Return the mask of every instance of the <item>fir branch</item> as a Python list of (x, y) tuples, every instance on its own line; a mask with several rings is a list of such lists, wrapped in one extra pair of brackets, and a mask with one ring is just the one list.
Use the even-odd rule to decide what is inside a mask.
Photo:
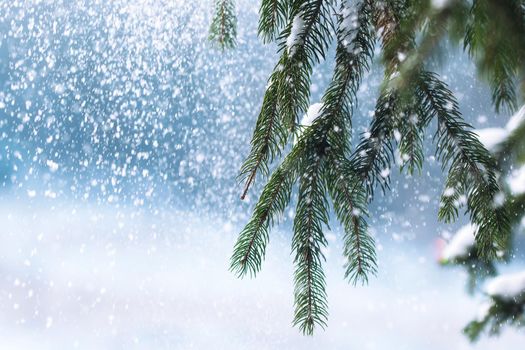
[(305, 113), (309, 105), (310, 89), (310, 77), (314, 65), (324, 59), (326, 51), (332, 39), (333, 25), (331, 13), (331, 0), (304, 0), (293, 4), (291, 12), (291, 21), (280, 37), (279, 51), (281, 52), (282, 74), (279, 86), (279, 106), (282, 117), (286, 122), (291, 132), (294, 132), (298, 117), (301, 113)]
[[(494, 71), (491, 80), (492, 100), (497, 113), (504, 109), (508, 111), (514, 111), (517, 107), (517, 98), (515, 85), (514, 74), (506, 70), (507, 67), (503, 64), (499, 64), (493, 67)], [(501, 58), (505, 60), (505, 57)]]
[(393, 157), (393, 150), (391, 142), (394, 128), (398, 114), (397, 103), (398, 96), (396, 92), (389, 90), (385, 90), (378, 99), (373, 119), (370, 128), (354, 151), (351, 157), (352, 168), (354, 173), (366, 186), (368, 195), (372, 197), (376, 183), (380, 184), (383, 190), (389, 189), (389, 176), (391, 164)]
[(411, 20), (406, 17), (412, 14), (408, 11), (408, 2), (404, 0), (374, 1), (374, 24), (381, 39), (381, 44), (383, 55), (383, 62), (385, 66), (385, 78), (390, 79), (395, 73), (399, 71), (399, 67), (407, 53), (414, 47), (414, 32), (410, 26), (401, 25)]
[(254, 209), (251, 219), (239, 235), (238, 239), (234, 247), (234, 252), (231, 259), (230, 270), (235, 272), (239, 277), (243, 277), (248, 273), (253, 277), (259, 271), (264, 257), (267, 244), (269, 240), (269, 229), (273, 224), (276, 217), (284, 211), (289, 202), (294, 179), (289, 173), (293, 173), (293, 163), (289, 160), (281, 165), (272, 175), (264, 189)]
[(305, 131), (305, 136), (300, 139), (283, 161), (271, 176), (255, 206), (251, 219), (239, 235), (238, 239), (234, 247), (234, 252), (231, 259), (230, 270), (236, 273), (239, 277), (243, 277), (248, 273), (252, 276), (256, 275), (260, 268), (265, 254), (266, 246), (269, 240), (269, 231), (275, 222), (277, 217), (283, 213), (289, 202), (292, 189), (295, 182), (302, 169), (306, 166), (304, 156), (309, 148), (314, 148), (321, 149), (311, 140), (319, 140), (313, 136), (315, 129), (310, 128)]
[(500, 298), (493, 298), (493, 299), (489, 308), (481, 319), (478, 319), (471, 322), (465, 327), (463, 331), (472, 342), (478, 340), (481, 334), (486, 331), (491, 335), (496, 335), (500, 334), (502, 327), (507, 324), (512, 324), (518, 327), (525, 327), (525, 304), (523, 301), (507, 300)]
[(477, 60), (479, 70), (487, 79), (491, 87), (493, 103), (498, 112), (503, 106), (510, 111), (515, 110), (517, 105), (515, 87), (515, 81), (519, 71), (525, 63), (525, 18), (523, 9), (520, 5), (520, 1), (514, 0), (505, 1), (489, 0), (473, 0), (470, 14), (470, 18), (464, 40), (464, 45), (471, 57)]
[[(382, 90), (377, 102), (373, 120), (369, 130), (355, 150), (351, 158), (352, 167), (354, 172), (364, 184), (368, 195), (372, 197), (376, 184), (380, 184), (383, 191), (389, 188), (389, 177), (393, 153), (391, 141), (394, 135), (393, 131), (398, 124), (406, 124), (406, 121), (400, 119), (404, 110), (413, 108), (407, 104), (405, 96), (410, 94), (405, 92), (400, 93), (402, 86), (396, 83), (400, 65), (403, 60), (403, 53), (414, 47), (413, 34), (401, 27), (400, 13), (406, 9), (406, 3), (402, 1), (380, 1), (373, 4), (373, 11), (374, 25), (382, 40), (383, 60), (385, 67), (385, 79)], [(405, 141), (412, 139), (405, 137)]]
[[(314, 154), (319, 164), (326, 150), (339, 150), (344, 154), (345, 146), (335, 144), (338, 142), (346, 144), (346, 134), (343, 134), (344, 124), (350, 120), (352, 102), (364, 71), (368, 66), (373, 53), (373, 36), (369, 24), (369, 7), (361, 6), (359, 14), (361, 21), (352, 40), (339, 45), (336, 57), (337, 63), (333, 80), (323, 99), (326, 107), (322, 109), (320, 116), (311, 127), (307, 128), (290, 154), (291, 159), (307, 158), (300, 164), (308, 170), (303, 171), (302, 182), (315, 177), (318, 181), (324, 181), (320, 173), (311, 174), (309, 158), (303, 155), (308, 152)], [(266, 221), (266, 213), (270, 209), (260, 210), (261, 203), (273, 203), (272, 197), (268, 198), (273, 192), (274, 196), (279, 190), (275, 186), (280, 183), (273, 178), (283, 181), (286, 177), (279, 167), (263, 192), (254, 212), (258, 212), (243, 231), (236, 247), (232, 267), (242, 274), (257, 272), (264, 254), (264, 248), (268, 240), (268, 226), (260, 225), (262, 216)], [(296, 294), (296, 324), (299, 324), (303, 332), (310, 334), (316, 324), (324, 325), (326, 321), (326, 297), (323, 291), (318, 297), (318, 292), (314, 292), (316, 282), (312, 279), (322, 273), (315, 260), (308, 258), (304, 262), (299, 255), (296, 262), (298, 270), (303, 269), (310, 271), (310, 280), (300, 280), (302, 275), (298, 272), (297, 283), (306, 282), (307, 288)], [(375, 252), (370, 253), (370, 244), (371, 240), (366, 232), (366, 223), (355, 215), (355, 210), (345, 211), (341, 209), (340, 214), (355, 222), (352, 230), (359, 229), (354, 235), (349, 232), (346, 241), (345, 255), (348, 259), (346, 276), (355, 283), (359, 280), (366, 281), (368, 273), (375, 272), (375, 260), (369, 261), (364, 259), (375, 258)], [(308, 220), (313, 220), (312, 215), (324, 211), (325, 215), (322, 222), (327, 223), (328, 218), (327, 211), (329, 206), (325, 201), (315, 206), (303, 206), (304, 199), (299, 201), (301, 206), (309, 213)], [(312, 235), (314, 227), (309, 225), (301, 226), (298, 220), (296, 234)], [(348, 28), (339, 30), (340, 38), (349, 39)], [(321, 189), (314, 193), (320, 198), (325, 198), (326, 189)], [(322, 237), (322, 229), (316, 225), (316, 238)], [(307, 245), (304, 249), (311, 254), (316, 250)], [(337, 186), (343, 186), (343, 182), (338, 182)], [(351, 45), (354, 50), (348, 50)], [(248, 263), (252, 255), (252, 262)], [(336, 129), (333, 125), (339, 125)]]
[(278, 87), (277, 82), (280, 72), (275, 70), (269, 80), (269, 85), (265, 94), (263, 103), (252, 138), (251, 145), (251, 150), (249, 155), (244, 162), (242, 166), (238, 177), (239, 181), (246, 181), (241, 199), (245, 198), (250, 186), (255, 179), (257, 171), (262, 172), (266, 176), (268, 172), (268, 165), (276, 156), (280, 155), (281, 149), (286, 142), (288, 136), (288, 132), (279, 115), (277, 103), (278, 97)]
[(374, 33), (370, 25), (371, 17), (369, 1), (363, 1), (357, 4), (355, 8), (351, 8), (349, 1), (343, 1), (339, 15), (337, 34), (338, 44), (336, 52), (336, 63), (332, 79), (322, 99), (323, 106), (317, 119), (323, 121), (316, 128), (325, 131), (314, 135), (319, 139), (317, 143), (328, 143), (330, 148), (341, 157), (345, 156), (349, 148), (350, 132), (352, 124), (352, 110), (356, 100), (356, 94), (364, 74), (368, 70), (373, 56), (374, 44)]
[(338, 15), (336, 63), (332, 80), (323, 97), (323, 113), (331, 115), (336, 115), (341, 121), (338, 127), (343, 127), (341, 136), (348, 140), (351, 127), (352, 108), (356, 101), (356, 94), (364, 74), (370, 67), (370, 63), (373, 57), (374, 45), (374, 32), (371, 24), (371, 6), (370, 1), (361, 1), (356, 4), (346, 0), (342, 4)]
[(299, 116), (307, 111), (309, 105), (310, 91), (310, 77), (313, 67), (309, 62), (304, 60), (306, 56), (302, 53), (296, 53), (294, 58), (290, 57), (286, 50), (282, 57), (283, 64), (278, 88), (278, 106), (280, 115), (290, 134), (295, 133)]
[[(343, 0), (337, 18), (336, 66), (332, 80), (322, 99), (322, 108), (311, 126), (302, 128), (297, 142), (280, 166), (273, 173), (255, 207), (252, 218), (241, 234), (233, 255), (231, 269), (241, 275), (258, 273), (269, 238), (268, 231), (287, 204), (295, 181), (300, 179), (299, 194), (292, 246), (295, 257), (295, 323), (305, 334), (312, 334), (315, 325), (326, 326), (327, 310), (322, 248), (326, 245), (322, 227), (328, 224), (328, 195), (332, 198), (335, 211), (345, 230), (344, 254), (347, 259), (345, 276), (353, 283), (364, 282), (377, 270), (374, 241), (367, 231), (367, 206), (378, 183), (384, 191), (388, 188), (390, 168), (393, 158), (392, 140), (396, 140), (408, 171), (421, 170), (423, 159), (423, 132), (432, 118), (437, 119), (439, 127), (436, 137), (438, 144), (437, 155), (449, 172), (439, 217), (447, 221), (457, 219), (459, 205), (464, 201), (472, 222), (479, 227), (476, 237), (479, 257), (492, 257), (505, 240), (509, 224), (503, 207), (494, 206), (494, 198), (499, 190), (495, 178), (493, 161), (462, 119), (452, 93), (433, 73), (421, 72), (427, 54), (440, 39), (449, 24), (460, 32), (466, 17), (465, 0), (451, 1), (437, 11), (427, 2), (414, 2), (410, 0), (362, 1), (352, 2)], [(332, 7), (335, 2), (328, 0), (262, 0), (259, 33), (265, 41), (274, 40), (286, 17), (288, 22), (277, 39), (281, 56), (271, 76), (252, 141), (252, 150), (241, 170), (241, 178), (246, 180), (243, 199), (257, 174), (268, 175), (268, 165), (280, 155), (290, 135), (294, 133), (298, 116), (308, 109), (312, 67), (324, 58), (333, 34)], [(372, 59), (375, 32), (381, 39), (385, 77), (370, 128), (349, 158), (353, 110), (359, 84)], [(436, 23), (438, 30), (426, 32), (418, 48), (414, 37), (424, 23)], [(509, 95), (509, 86), (500, 84), (496, 96)], [(424, 14), (419, 16), (417, 9), (424, 9)], [(414, 53), (415, 59), (406, 61)]]
[(504, 209), (495, 205), (494, 197), (500, 190), (496, 180), (494, 161), (467, 124), (462, 120), (458, 105), (452, 93), (445, 84), (441, 82), (435, 74), (427, 72), (422, 72), (419, 81), (420, 97), (420, 104), (424, 109), (424, 113), (437, 119), (439, 127), (436, 136), (438, 147), (436, 153), (444, 168), (448, 167), (449, 171), (446, 187), (442, 200), (442, 205), (439, 211), (439, 218), (446, 221), (454, 220), (458, 214), (458, 202), (460, 194), (465, 194), (467, 211), (473, 224), (477, 225), (478, 229), (476, 236), (477, 249), (481, 258), (494, 258), (497, 250), (503, 247), (510, 230), (508, 218)]
[[(336, 65), (333, 78), (323, 98), (323, 107), (317, 120), (312, 126), (313, 131), (311, 139), (315, 140), (317, 149), (326, 150), (328, 154), (328, 162), (332, 165), (326, 174), (329, 190), (335, 206), (337, 215), (345, 229), (345, 242), (344, 255), (347, 259), (345, 277), (355, 284), (359, 281), (366, 282), (369, 274), (374, 274), (376, 269), (375, 256), (375, 249), (373, 239), (368, 235), (366, 222), (364, 218), (366, 214), (366, 192), (356, 190), (357, 186), (350, 187), (350, 183), (356, 183), (355, 178), (349, 177), (352, 172), (348, 169), (341, 169), (339, 162), (349, 163), (345, 159), (348, 148), (350, 133), (353, 102), (363, 74), (368, 67), (373, 55), (374, 35), (371, 24), (371, 5), (369, 1), (358, 2), (352, 10), (350, 2), (346, 1), (341, 4), (337, 31), (338, 45), (336, 53)], [(327, 148), (321, 148), (325, 143)]]
[(322, 265), (323, 256), (322, 249), (327, 243), (323, 233), (323, 225), (328, 225), (328, 214), (325, 194), (326, 190), (322, 175), (324, 168), (324, 156), (310, 149), (303, 176), (300, 181), (299, 197), (294, 224), (294, 235), (292, 241), (292, 249), (295, 254), (294, 293), (295, 315), (293, 324), (298, 325), (303, 334), (312, 335), (315, 326), (325, 327), (328, 316), (325, 285), (325, 277)]
[(309, 0), (293, 5), (292, 13), (304, 23), (304, 27), (297, 29), (296, 38), (288, 47), (285, 39), (291, 35), (293, 24), (293, 20), (281, 36), (280, 50), (282, 53), (280, 59), (271, 76), (262, 107), (252, 139), (252, 150), (241, 168), (239, 179), (247, 181), (240, 199), (245, 197), (259, 170), (264, 174), (267, 174), (268, 166), (275, 156), (279, 155), (289, 136), (294, 131), (299, 113), (306, 111), (309, 105), (310, 77), (312, 70), (312, 65), (320, 60), (320, 54), (324, 59), (324, 53), (330, 41), (332, 24), (330, 13), (330, 2), (321, 0)]
[(426, 126), (426, 119), (419, 116), (423, 113), (418, 113), (408, 108), (404, 113), (402, 120), (399, 124), (400, 134), (399, 147), (398, 147), (400, 154), (401, 162), (401, 167), (402, 169), (406, 168), (409, 174), (413, 174), (416, 169), (421, 172), (424, 158), (423, 149), (423, 137), (422, 132)]
[(288, 17), (290, 2), (285, 0), (263, 0), (259, 12), (260, 20), (259, 18), (258, 34), (262, 39), (266, 43), (273, 41), (276, 37), (278, 33), (285, 24)]
[(412, 77), (417, 76), (418, 72), (425, 62), (433, 60), (433, 56), (444, 55), (446, 46), (443, 46), (443, 38), (447, 33), (454, 43), (456, 42), (464, 35), (467, 17), (469, 10), (469, 4), (464, 0), (451, 0), (442, 4), (438, 7), (434, 6), (431, 1), (418, 1), (411, 4), (411, 15), (404, 19), (402, 26), (405, 33), (418, 33), (417, 45), (413, 44), (409, 51), (403, 53), (404, 58), (399, 69), (399, 73), (404, 80), (410, 81)]
[(373, 55), (374, 39), (374, 33), (371, 23), (371, 3), (367, 1), (362, 1), (354, 5), (345, 0), (341, 5), (338, 21), (337, 37), (338, 43), (336, 54), (336, 66), (332, 80), (323, 97), (323, 107), (320, 112), (319, 121), (312, 126), (318, 131), (317, 136), (318, 143), (327, 143), (328, 161), (332, 165), (326, 174), (329, 189), (338, 218), (345, 229), (345, 236), (344, 255), (347, 260), (345, 276), (354, 284), (359, 281), (363, 283), (367, 281), (370, 274), (375, 274), (376, 269), (374, 241), (368, 234), (366, 222), (366, 194), (351, 175), (350, 169), (341, 167), (342, 163), (349, 164), (345, 158), (349, 148), (352, 108), (355, 100), (355, 96), (364, 73), (368, 68)]
[(235, 10), (235, 0), (215, 0), (215, 10), (209, 30), (209, 40), (216, 43), (221, 49), (236, 47), (237, 25), (237, 20)]
[(344, 242), (344, 255), (347, 259), (345, 276), (349, 281), (355, 285), (359, 282), (363, 284), (368, 282), (368, 275), (376, 275), (377, 269), (375, 246), (374, 238), (368, 233), (368, 226), (366, 220), (367, 214), (367, 199), (366, 190), (362, 185), (361, 181), (350, 175), (354, 173), (351, 168), (351, 163), (344, 159), (334, 161), (335, 166), (331, 167), (329, 179), (328, 181), (330, 194), (334, 204), (334, 210), (345, 231)]

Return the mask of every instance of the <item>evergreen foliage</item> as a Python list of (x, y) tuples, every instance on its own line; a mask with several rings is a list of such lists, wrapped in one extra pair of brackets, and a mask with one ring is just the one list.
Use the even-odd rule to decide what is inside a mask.
[(515, 82), (517, 74), (523, 76), (525, 59), (525, 11), (522, 0), (508, 0), (503, 3), (498, 0), (474, 0), (470, 11), (470, 15), (467, 21), (467, 29), (464, 44), (471, 56), (477, 60), (481, 73), (485, 75), (489, 82), (492, 89), (493, 101), (498, 112), (502, 106), (513, 111), (516, 107), (516, 99)]
[(235, 0), (215, 0), (215, 8), (214, 15), (209, 28), (209, 40), (217, 44), (222, 49), (236, 47), (237, 25), (237, 19), (235, 11)]
[(495, 204), (495, 198), (500, 190), (496, 180), (495, 169), (495, 162), (474, 133), (468, 129), (471, 127), (462, 121), (458, 105), (452, 94), (446, 87), (434, 74), (425, 74), (420, 80), (422, 96), (421, 104), (425, 115), (436, 117), (438, 121), (437, 144), (437, 156), (441, 161), (444, 168), (448, 166), (448, 174), (445, 191), (441, 199), (441, 207), (439, 211), (439, 218), (447, 222), (455, 220), (458, 215), (458, 204), (460, 195), (467, 195), (467, 211), (470, 215), (470, 219), (478, 228), (476, 235), (477, 250), (482, 257), (490, 259), (495, 257), (496, 251), (504, 246), (510, 228), (505, 208)]
[(499, 298), (494, 298), (492, 303), (484, 316), (480, 319), (473, 320), (465, 327), (464, 332), (470, 340), (474, 341), (478, 340), (482, 333), (487, 330), (490, 335), (496, 335), (500, 334), (502, 328), (506, 325), (513, 325), (519, 327), (523, 327), (525, 322), (525, 304), (522, 300), (518, 301)]
[[(523, 231), (522, 221), (525, 217), (525, 193), (513, 193), (507, 185), (506, 181), (513, 171), (525, 166), (525, 106), (513, 117), (520, 122), (501, 142), (494, 146), (493, 154), (498, 163), (498, 167), (502, 173), (499, 179), (500, 187), (505, 191), (501, 198), (501, 205), (509, 214), (509, 222), (512, 233), (503, 244), (498, 252), (498, 258), (482, 259), (476, 250), (470, 249), (465, 256), (459, 257), (445, 263), (449, 265), (458, 265), (467, 270), (469, 277), (468, 289), (471, 294), (478, 292), (485, 293), (487, 306), (482, 315), (471, 321), (464, 329), (465, 334), (473, 341), (478, 340), (482, 334), (497, 335), (505, 325), (512, 325), (516, 327), (525, 327), (525, 287), (522, 293), (510, 298), (504, 298), (498, 295), (490, 295), (483, 290), (483, 283), (489, 278), (494, 278), (500, 275), (499, 262), (503, 261), (507, 263), (516, 255), (513, 242), (518, 234)], [(519, 118), (520, 113), (524, 116)]]
[[(343, 253), (347, 261), (345, 275), (352, 283), (365, 282), (377, 270), (374, 239), (367, 228), (367, 207), (377, 187), (388, 190), (390, 170), (394, 162), (394, 150), (398, 148), (403, 162), (400, 167), (410, 173), (421, 170), (424, 157), (422, 141), (431, 120), (435, 120), (438, 127), (435, 133), (436, 153), (448, 175), (438, 217), (447, 222), (456, 220), (462, 203), (460, 196), (466, 196), (465, 211), (478, 229), (476, 234), (477, 252), (480, 259), (493, 259), (506, 243), (510, 229), (506, 206), (495, 206), (495, 198), (500, 191), (496, 176), (496, 163), (462, 118), (456, 99), (437, 74), (427, 71), (425, 65), (428, 56), (449, 32), (452, 41), (463, 44), (492, 88), (494, 107), (513, 110), (521, 96), (514, 87), (523, 73), (525, 35), (520, 36), (524, 27), (523, 2), (514, 0), (503, 2), (492, 0), (451, 0), (435, 6), (436, 1), (392, 0), (379, 1), (369, 0), (261, 0), (259, 34), (264, 42), (276, 42), (280, 58), (271, 74), (253, 135), (250, 152), (241, 169), (239, 179), (245, 183), (241, 198), (245, 198), (256, 178), (269, 178), (255, 207), (251, 219), (240, 234), (231, 261), (231, 269), (240, 276), (255, 275), (261, 267), (269, 237), (269, 230), (288, 205), (294, 186), (298, 184), (298, 200), (294, 222), (292, 245), (295, 267), (295, 324), (306, 334), (312, 334), (316, 326), (325, 327), (328, 316), (322, 248), (328, 243), (323, 233), (328, 224), (331, 199), (335, 213), (345, 232)], [(356, 96), (363, 74), (370, 68), (377, 40), (381, 46), (381, 59), (385, 75), (369, 130), (352, 150), (351, 139), (353, 107), (357, 104)], [(306, 112), (310, 103), (310, 81), (313, 67), (321, 61), (334, 41), (337, 45), (333, 78), (322, 99), (322, 109), (310, 126), (299, 126), (299, 117)], [(212, 24), (212, 33), (221, 33), (222, 17), (233, 6), (231, 1), (217, 1), (217, 13)], [(498, 16), (488, 16), (494, 7), (498, 8)], [(273, 172), (269, 170), (273, 162), (281, 162)], [(290, 147), (290, 139), (299, 140)], [(506, 35), (514, 30), (517, 35)]]
[(272, 42), (280, 32), (286, 23), (291, 3), (285, 0), (271, 0), (269, 1), (263, 1), (260, 8), (260, 17), (258, 31), (259, 35), (263, 40), (265, 42)]

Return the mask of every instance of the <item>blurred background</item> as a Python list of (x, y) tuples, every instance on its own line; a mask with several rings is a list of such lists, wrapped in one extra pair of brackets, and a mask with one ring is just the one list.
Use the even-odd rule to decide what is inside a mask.
[[(229, 257), (237, 234), (246, 222), (263, 180), (258, 182), (245, 202), (239, 199), (242, 188), (235, 179), (249, 143), (268, 77), (276, 60), (275, 47), (263, 45), (257, 38), (258, 2), (238, 0), (239, 28), (238, 49), (221, 52), (206, 41), (213, 1), (155, 0), (0, 0), (0, 349), (317, 349), (492, 349), (523, 344), (524, 335), (507, 328), (499, 338), (484, 338), (472, 345), (461, 333), (462, 327), (477, 314), (480, 301), (465, 294), (466, 273), (460, 269), (440, 267), (437, 262), (443, 245), (467, 219), (450, 226), (437, 223), (437, 209), (443, 181), (440, 166), (435, 160), (431, 132), (426, 143), (427, 160), (421, 176), (409, 177), (393, 172), (392, 193), (377, 196), (371, 206), (371, 224), (379, 249), (379, 273), (366, 287), (354, 287), (343, 281), (341, 230), (335, 222), (327, 233), (329, 244), (326, 266), (330, 313), (328, 328), (307, 338), (291, 327), (293, 300), (290, 218), (294, 218), (293, 203), (272, 236), (264, 266), (257, 279), (238, 280), (228, 271)], [(459, 49), (446, 47), (432, 64), (457, 95), (465, 118), (477, 128), (505, 126), (510, 116), (494, 114), (488, 90), (477, 79), (473, 65)], [(382, 74), (378, 65), (366, 76), (359, 92), (360, 105), (354, 116), (355, 138), (365, 131), (372, 114)], [(313, 72), (312, 103), (318, 102), (331, 76), (332, 57)], [(525, 267), (523, 253), (518, 253), (509, 271)]]

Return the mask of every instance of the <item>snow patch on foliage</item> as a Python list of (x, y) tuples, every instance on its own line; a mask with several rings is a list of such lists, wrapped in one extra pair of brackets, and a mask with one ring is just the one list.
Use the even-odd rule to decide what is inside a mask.
[(355, 50), (355, 46), (353, 43), (357, 36), (359, 25), (359, 20), (358, 15), (357, 8), (359, 8), (360, 3), (351, 3), (349, 0), (344, 1), (344, 6), (341, 12), (341, 17), (342, 19), (339, 25), (340, 34), (341, 42), (349, 53), (353, 53)]
[(459, 229), (444, 249), (440, 260), (444, 263), (460, 258), (464, 258), (467, 257), (470, 251), (475, 245), (475, 234), (477, 229), (475, 225), (469, 223)]
[(311, 126), (315, 119), (317, 119), (321, 114), (322, 109), (324, 105), (323, 103), (316, 103), (314, 104), (313, 104), (309, 107), (307, 112), (303, 117), (301, 121), (301, 125), (304, 126)]
[(484, 129), (479, 129), (475, 131), (481, 143), (490, 151), (496, 150), (498, 145), (505, 140), (508, 136), (508, 131), (503, 128), (486, 128)]
[(478, 320), (480, 322), (484, 320), (489, 314), (490, 312), (490, 308), (492, 307), (492, 303), (488, 302), (483, 302), (479, 307), (476, 316), (476, 320)]
[(497, 146), (503, 142), (507, 138), (517, 129), (524, 124), (525, 120), (525, 104), (522, 108), (511, 117), (504, 128), (487, 128), (475, 130), (475, 132), (478, 136), (480, 141), (488, 150), (492, 152), (497, 150)]
[(513, 171), (511, 175), (507, 178), (507, 183), (511, 192), (514, 196), (520, 195), (525, 193), (525, 165), (521, 166), (518, 170)]
[(432, 6), (436, 9), (443, 9), (443, 8), (447, 7), (450, 2), (450, 0), (432, 0), (431, 2)]
[(304, 25), (305, 25), (304, 21), (302, 17), (302, 12), (299, 12), (294, 18), (292, 24), (291, 30), (286, 42), (289, 55), (292, 56), (296, 53), (296, 46), (301, 45), (303, 42), (302, 34), (304, 30)]
[(525, 271), (521, 271), (521, 272), (502, 275), (495, 278), (490, 281), (485, 288), (485, 292), (492, 297), (497, 297), (507, 299), (515, 299), (524, 295), (525, 295)]
[(525, 121), (525, 105), (523, 106), (522, 106), (520, 110), (513, 115), (508, 122), (506, 126), (506, 128), (509, 132), (510, 133), (514, 131), (522, 125)]
[(295, 145), (298, 141), (306, 128), (312, 125), (313, 122), (321, 115), (324, 103), (317, 103), (310, 105), (306, 113), (301, 120), (299, 127), (297, 128), (297, 132), (294, 137), (293, 144)]

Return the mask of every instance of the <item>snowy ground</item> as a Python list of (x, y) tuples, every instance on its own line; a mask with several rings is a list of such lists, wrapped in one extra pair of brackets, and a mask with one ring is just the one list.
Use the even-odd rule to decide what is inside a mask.
[[(337, 237), (332, 239), (327, 272), (330, 309), (329, 328), (325, 331), (318, 331), (314, 337), (304, 337), (290, 325), (292, 317), (292, 267), (287, 237), (281, 233), (273, 236), (262, 272), (257, 279), (238, 280), (227, 271), (228, 259), (237, 229), (227, 222), (206, 219), (183, 211), (140, 213), (125, 209), (63, 206), (55, 208), (46, 204), (28, 206), (15, 201), (0, 206), (1, 243), (0, 248), (0, 349), (325, 349), (472, 349), (459, 330), (476, 312), (477, 302), (467, 297), (463, 287), (463, 275), (436, 265), (430, 246), (413, 246), (410, 242), (384, 247), (380, 254), (380, 275), (366, 287), (353, 288), (343, 281)], [(499, 339), (482, 339), (473, 349), (494, 349), (523, 343), (524, 337), (509, 329)]]

